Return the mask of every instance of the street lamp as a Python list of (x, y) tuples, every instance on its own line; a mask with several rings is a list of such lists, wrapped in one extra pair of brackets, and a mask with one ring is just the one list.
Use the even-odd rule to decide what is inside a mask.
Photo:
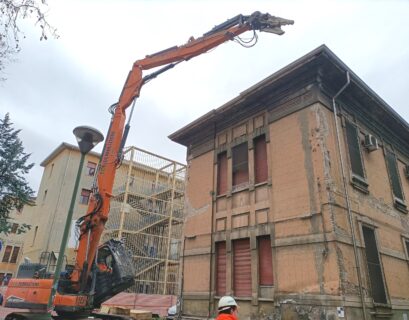
[(74, 129), (73, 132), (76, 138), (81, 154), (80, 162), (75, 182), (74, 188), (68, 213), (66, 220), (65, 227), (59, 251), (50, 294), (47, 306), (48, 319), (51, 317), (51, 310), (57, 289), (64, 256), (69, 234), (74, 209), (75, 201), (85, 157), (86, 154), (90, 151), (100, 142), (104, 140), (103, 134), (96, 129), (86, 126), (79, 126)]

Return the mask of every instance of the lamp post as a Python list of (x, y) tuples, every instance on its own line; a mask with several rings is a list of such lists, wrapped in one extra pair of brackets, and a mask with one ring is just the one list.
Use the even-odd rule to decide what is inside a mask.
[(47, 306), (47, 313), (50, 319), (51, 315), (51, 311), (53, 303), (58, 286), (58, 282), (63, 262), (64, 255), (67, 244), (74, 209), (75, 201), (77, 193), (85, 157), (86, 154), (90, 151), (100, 142), (104, 139), (103, 134), (91, 127), (85, 126), (79, 126), (74, 129), (73, 132), (76, 138), (81, 154), (80, 162), (76, 178), (73, 192), (69, 209), (67, 216), (63, 235), (58, 256), (50, 294)]

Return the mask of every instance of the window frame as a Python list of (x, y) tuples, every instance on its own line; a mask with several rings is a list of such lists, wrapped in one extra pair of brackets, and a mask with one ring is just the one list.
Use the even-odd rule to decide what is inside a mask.
[[(227, 294), (227, 245), (226, 241), (216, 241), (215, 244), (216, 259), (215, 260), (215, 290), (216, 296), (223, 296)], [(225, 262), (224, 260), (225, 266), (224, 275), (224, 279), (219, 278), (220, 273), (219, 272), (219, 259), (224, 257), (220, 257), (220, 246), (224, 247), (224, 254)], [(221, 280), (224, 280), (224, 289), (225, 289), (223, 293), (219, 291), (219, 285)]]
[[(262, 184), (268, 182), (269, 177), (269, 173), (267, 145), (267, 141), (266, 134), (262, 134), (253, 138), (253, 148), (254, 162), (253, 166), (254, 178), (254, 183), (255, 185)], [(263, 176), (262, 171), (256, 169), (260, 167), (257, 165), (261, 162), (265, 165), (265, 169), (264, 173), (265, 177)], [(258, 151), (260, 146), (259, 142), (257, 141), (262, 141), (261, 145), (262, 145), (263, 149), (262, 151)], [(261, 176), (261, 178), (257, 177)]]
[[(83, 205), (88, 205), (89, 203), (89, 202), (91, 195), (92, 191), (88, 189), (82, 188), (81, 190), (79, 203)], [(87, 197), (83, 195), (83, 192), (86, 191), (88, 192), (88, 196)], [(85, 203), (84, 199), (87, 199)]]
[(14, 246), (13, 249), (12, 253), (10, 257), (9, 263), (17, 263), (20, 252), (21, 247), (17, 246)]
[[(216, 196), (228, 194), (227, 193), (229, 188), (228, 187), (228, 160), (227, 151), (223, 151), (217, 154), (217, 169)], [(220, 187), (224, 187), (223, 189)]]
[[(237, 190), (246, 187), (248, 187), (249, 183), (249, 153), (248, 142), (247, 140), (233, 146), (231, 149), (232, 165), (232, 190)], [(240, 172), (243, 172), (244, 178), (240, 177), (239, 182), (237, 177)], [(244, 156), (245, 159), (240, 159), (239, 156)], [(244, 153), (239, 153), (239, 150), (243, 152)], [(244, 150), (240, 150), (241, 147)]]
[[(89, 176), (95, 176), (96, 172), (96, 171), (98, 164), (92, 161), (90, 161), (88, 160), (86, 167), (86, 175)], [(92, 164), (91, 166), (89, 165)]]
[[(245, 269), (242, 264), (239, 263), (239, 256), (238, 252), (239, 243), (241, 242), (243, 243), (247, 241), (246, 246), (248, 249), (248, 254), (246, 258), (248, 262), (245, 267), (250, 269), (250, 271), (252, 267), (251, 250), (250, 238), (241, 238), (232, 240), (232, 250), (233, 254), (232, 265), (232, 287), (234, 294), (234, 296), (247, 298), (252, 296), (252, 284), (254, 280), (252, 277), (252, 272), (243, 273), (249, 277), (245, 279), (250, 281), (250, 291), (248, 295), (242, 295), (243, 288), (238, 289), (238, 284), (236, 281), (238, 276), (236, 271), (242, 271), (242, 269)], [(243, 282), (241, 278), (241, 284)], [(244, 252), (240, 252), (241, 254)]]
[[(358, 125), (352, 121), (344, 117), (344, 134), (346, 146), (346, 150), (348, 155), (351, 181), (352, 186), (363, 193), (368, 194), (369, 192), (368, 185), (365, 168), (361, 145), (360, 132)], [(355, 150), (357, 157), (359, 154), (359, 160), (360, 170), (356, 170), (354, 163), (356, 164), (356, 161), (353, 161), (353, 155), (350, 154), (355, 151), (351, 149), (354, 148), (358, 150)], [(354, 129), (354, 137), (350, 137), (350, 133), (353, 133), (349, 129)], [(359, 173), (356, 171), (362, 171), (362, 175)]]
[(13, 246), (9, 245), (6, 245), (4, 251), (4, 253), (2, 259), (2, 263), (9, 263), (10, 258), (13, 250)]
[[(257, 243), (258, 265), (258, 285), (261, 286), (266, 286), (270, 287), (274, 286), (274, 270), (272, 257), (271, 236), (269, 235), (265, 235), (261, 236), (257, 236)], [(262, 261), (260, 260), (264, 260), (264, 258), (266, 262), (271, 268), (271, 281), (267, 281), (270, 279), (266, 279), (262, 276), (266, 274), (262, 271)], [(264, 250), (262, 250), (261, 245), (262, 241), (266, 241), (266, 245), (267, 245), (269, 249), (269, 253), (268, 257), (266, 257), (261, 254)]]
[[(396, 209), (404, 213), (408, 213), (407, 207), (405, 201), (405, 197), (400, 175), (399, 171), (398, 160), (396, 153), (392, 149), (385, 147), (384, 150), (384, 154), (387, 171), (389, 181), (391, 189), (391, 192), (393, 200), (393, 204)], [(399, 191), (401, 196), (395, 194)], [(398, 186), (399, 190), (394, 189)], [(396, 179), (396, 181), (393, 180)]]
[[(368, 283), (370, 287), (371, 292), (370, 292), (374, 305), (383, 306), (387, 305), (388, 307), (390, 304), (389, 295), (386, 282), (384, 270), (382, 261), (381, 256), (380, 247), (376, 230), (378, 227), (374, 225), (360, 221), (359, 224), (359, 229), (361, 236), (361, 243), (363, 247), (364, 260), (368, 279)], [(379, 265), (385, 297), (385, 303), (375, 301), (374, 298), (372, 282), (369, 268), (368, 263), (367, 250), (367, 244), (365, 240), (364, 233), (364, 227), (372, 231), (374, 235), (374, 239), (376, 247)]]

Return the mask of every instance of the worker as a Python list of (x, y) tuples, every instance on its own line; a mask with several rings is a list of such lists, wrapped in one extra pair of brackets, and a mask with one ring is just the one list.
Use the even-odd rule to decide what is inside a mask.
[(217, 320), (238, 320), (238, 305), (233, 297), (229, 296), (224, 296), (219, 300), (218, 307), (218, 315), (216, 319)]

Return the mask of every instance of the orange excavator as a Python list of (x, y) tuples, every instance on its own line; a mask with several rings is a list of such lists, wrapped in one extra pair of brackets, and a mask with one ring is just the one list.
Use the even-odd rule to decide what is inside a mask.
[[(99, 245), (104, 226), (108, 218), (116, 169), (122, 160), (122, 153), (130, 127), (126, 119), (126, 110), (131, 107), (130, 118), (134, 109), (135, 100), (139, 97), (142, 86), (162, 73), (172, 68), (177, 64), (204, 53), (229, 40), (234, 40), (245, 46), (252, 46), (257, 40), (256, 30), (280, 35), (284, 33), (280, 26), (292, 24), (294, 21), (256, 12), (248, 16), (239, 15), (217, 26), (197, 39), (191, 37), (186, 44), (169, 48), (136, 61), (129, 73), (118, 102), (112, 105), (109, 110), (113, 114), (101, 156), (99, 168), (92, 189), (92, 195), (86, 215), (76, 221), (80, 231), (79, 242), (75, 265), (60, 273), (57, 292), (53, 301), (54, 310), (57, 315), (54, 319), (83, 319), (91, 315), (100, 319), (125, 319), (114, 315), (93, 314), (93, 310), (99, 308), (102, 303), (114, 295), (131, 287), (134, 283), (134, 278), (132, 258), (120, 240), (113, 239)], [(6, 316), (6, 320), (17, 320), (34, 319), (36, 314), (47, 312), (47, 303), (51, 295), (53, 282), (51, 273), (46, 270), (45, 266), (38, 263), (22, 263), (19, 268), (18, 275), (10, 281), (4, 299), (5, 307), (29, 309), (30, 313), (14, 312)], [(247, 31), (253, 31), (253, 43), (243, 40), (238, 36)], [(143, 70), (164, 66), (153, 73), (143, 76)]]

